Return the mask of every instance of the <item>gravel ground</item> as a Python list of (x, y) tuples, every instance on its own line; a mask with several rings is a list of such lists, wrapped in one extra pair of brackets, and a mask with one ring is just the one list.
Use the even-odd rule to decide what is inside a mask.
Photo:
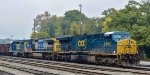
[(150, 61), (140, 61), (140, 65), (147, 67), (150, 67)]
[(14, 75), (10, 73), (7, 73), (3, 71), (0, 70), (0, 75)]
[[(33, 66), (21, 64), (16, 63), (12, 63), (4, 61), (1, 61), (0, 59), (0, 63), (4, 63), (14, 65), (23, 67), (27, 68), (31, 68), (37, 70), (43, 71), (56, 74), (63, 75), (77, 75), (77, 74), (63, 71), (56, 70), (52, 69), (44, 68)], [(9, 68), (8, 68), (1, 66), (0, 65), (0, 70), (1, 70), (0, 72), (0, 74), (1, 75), (8, 75), (6, 74), (5, 74), (2, 72), (1, 71), (2, 71), (8, 72), (15, 75), (34, 75), (32, 74), (31, 74), (21, 71)], [(141, 65), (146, 67), (150, 67), (150, 62), (146, 61), (140, 61), (140, 63)], [(121, 75), (125, 75), (128, 74), (127, 75), (131, 73), (128, 73), (124, 74), (120, 73)], [(117, 73), (115, 74), (117, 75)], [(112, 72), (112, 74), (113, 74), (113, 73)], [(78, 73), (78, 75), (79, 75), (79, 74)], [(119, 75), (119, 74), (118, 73), (118, 75)]]
[[(67, 72), (57, 70), (44, 68), (33, 66), (21, 64), (15, 63), (10, 62), (12, 63), (5, 61), (1, 61), (0, 59), (0, 63), (11, 64), (12, 65), (19, 66), (27, 68), (29, 68), (33, 69), (47, 72), (61, 75), (80, 75), (78, 74)], [(107, 71), (100, 71), (99, 69), (99, 72), (108, 74), (117, 75), (133, 75), (135, 74), (130, 73), (126, 72), (128, 73), (121, 72), (117, 72), (109, 71), (111, 72)], [(25, 74), (23, 75), (27, 75), (29, 74)], [(97, 71), (96, 69), (95, 71)], [(9, 70), (8, 69), (8, 71), (9, 71)], [(15, 75), (16, 75), (16, 74), (15, 73)], [(21, 73), (21, 75), (22, 75), (22, 74)]]
[[(31, 65), (24, 65), (24, 64), (12, 63), (12, 62), (10, 63), (10, 62), (2, 61), (0, 60), (0, 63), (11, 64), (11, 65), (15, 65), (15, 66), (21, 66), (21, 67), (30, 68), (35, 70), (40, 70), (40, 71), (48, 72), (48, 73), (54, 73), (54, 74), (58, 74), (58, 75), (79, 75), (80, 74), (70, 73), (71, 72), (59, 71), (60, 70), (48, 69), (48, 68), (36, 67), (36, 66), (31, 66)], [(9, 73), (15, 74), (15, 75), (31, 75), (31, 74), (28, 74), (20, 71), (19, 70), (9, 69), (9, 68), (5, 68), (5, 67), (0, 66), (0, 70), (5, 71), (5, 72), (9, 72)], [(0, 75), (2, 75), (0, 74)], [(80, 75), (81, 75), (81, 74)]]
[[(0, 65), (0, 70), (6, 72), (16, 75), (34, 75), (32, 74), (31, 74), (21, 71), (14, 69), (8, 68), (1, 66)], [(0, 75), (2, 75), (1, 73)]]

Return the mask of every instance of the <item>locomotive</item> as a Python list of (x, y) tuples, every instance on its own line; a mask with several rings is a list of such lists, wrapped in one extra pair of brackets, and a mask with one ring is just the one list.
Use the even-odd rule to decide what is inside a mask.
[(109, 32), (97, 34), (88, 34), (72, 36), (63, 36), (54, 38), (44, 39), (38, 39), (20, 40), (16, 40), (14, 41), (10, 44), (9, 55), (13, 55), (25, 57), (41, 57), (42, 59), (55, 60), (69, 61), (86, 62), (90, 62), (98, 64), (112, 65), (131, 66), (139, 65), (139, 62), (140, 60), (136, 41), (132, 39), (131, 38), (130, 34), (127, 32), (122, 32), (117, 31), (113, 32)]

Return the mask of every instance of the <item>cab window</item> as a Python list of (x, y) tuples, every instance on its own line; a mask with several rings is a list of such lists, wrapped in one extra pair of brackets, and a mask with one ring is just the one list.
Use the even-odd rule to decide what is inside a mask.
[(130, 38), (130, 35), (126, 34), (114, 34), (113, 37), (113, 39), (117, 41), (120, 40), (126, 39)]
[(108, 35), (110, 36), (106, 36), (105, 39), (107, 41), (112, 39), (112, 35)]

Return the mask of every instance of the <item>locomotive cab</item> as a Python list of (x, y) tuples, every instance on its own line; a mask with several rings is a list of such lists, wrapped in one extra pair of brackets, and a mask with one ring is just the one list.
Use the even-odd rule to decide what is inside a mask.
[(117, 56), (117, 58), (119, 61), (117, 62), (121, 62), (118, 64), (125, 65), (138, 65), (139, 64), (138, 59), (139, 61), (139, 57), (137, 48), (137, 44), (135, 40), (131, 39), (131, 37), (129, 33), (127, 32), (109, 32), (105, 33), (105, 36), (107, 36), (111, 37), (112, 40), (116, 42), (116, 46), (115, 44), (116, 47), (115, 52)]

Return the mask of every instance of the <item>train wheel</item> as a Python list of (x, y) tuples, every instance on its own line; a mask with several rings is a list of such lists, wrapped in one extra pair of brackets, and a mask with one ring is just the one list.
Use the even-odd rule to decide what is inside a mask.
[(24, 57), (27, 58), (28, 58), (28, 53), (24, 53)]
[(29, 53), (28, 56), (29, 58), (33, 58), (33, 54), (31, 53)]
[(70, 62), (71, 60), (71, 56), (69, 55), (67, 55), (65, 59), (66, 62)]
[(58, 55), (54, 53), (53, 52), (52, 60), (57, 60)]
[(46, 59), (46, 55), (44, 54), (42, 54), (42, 59), (46, 60), (44, 59)]

